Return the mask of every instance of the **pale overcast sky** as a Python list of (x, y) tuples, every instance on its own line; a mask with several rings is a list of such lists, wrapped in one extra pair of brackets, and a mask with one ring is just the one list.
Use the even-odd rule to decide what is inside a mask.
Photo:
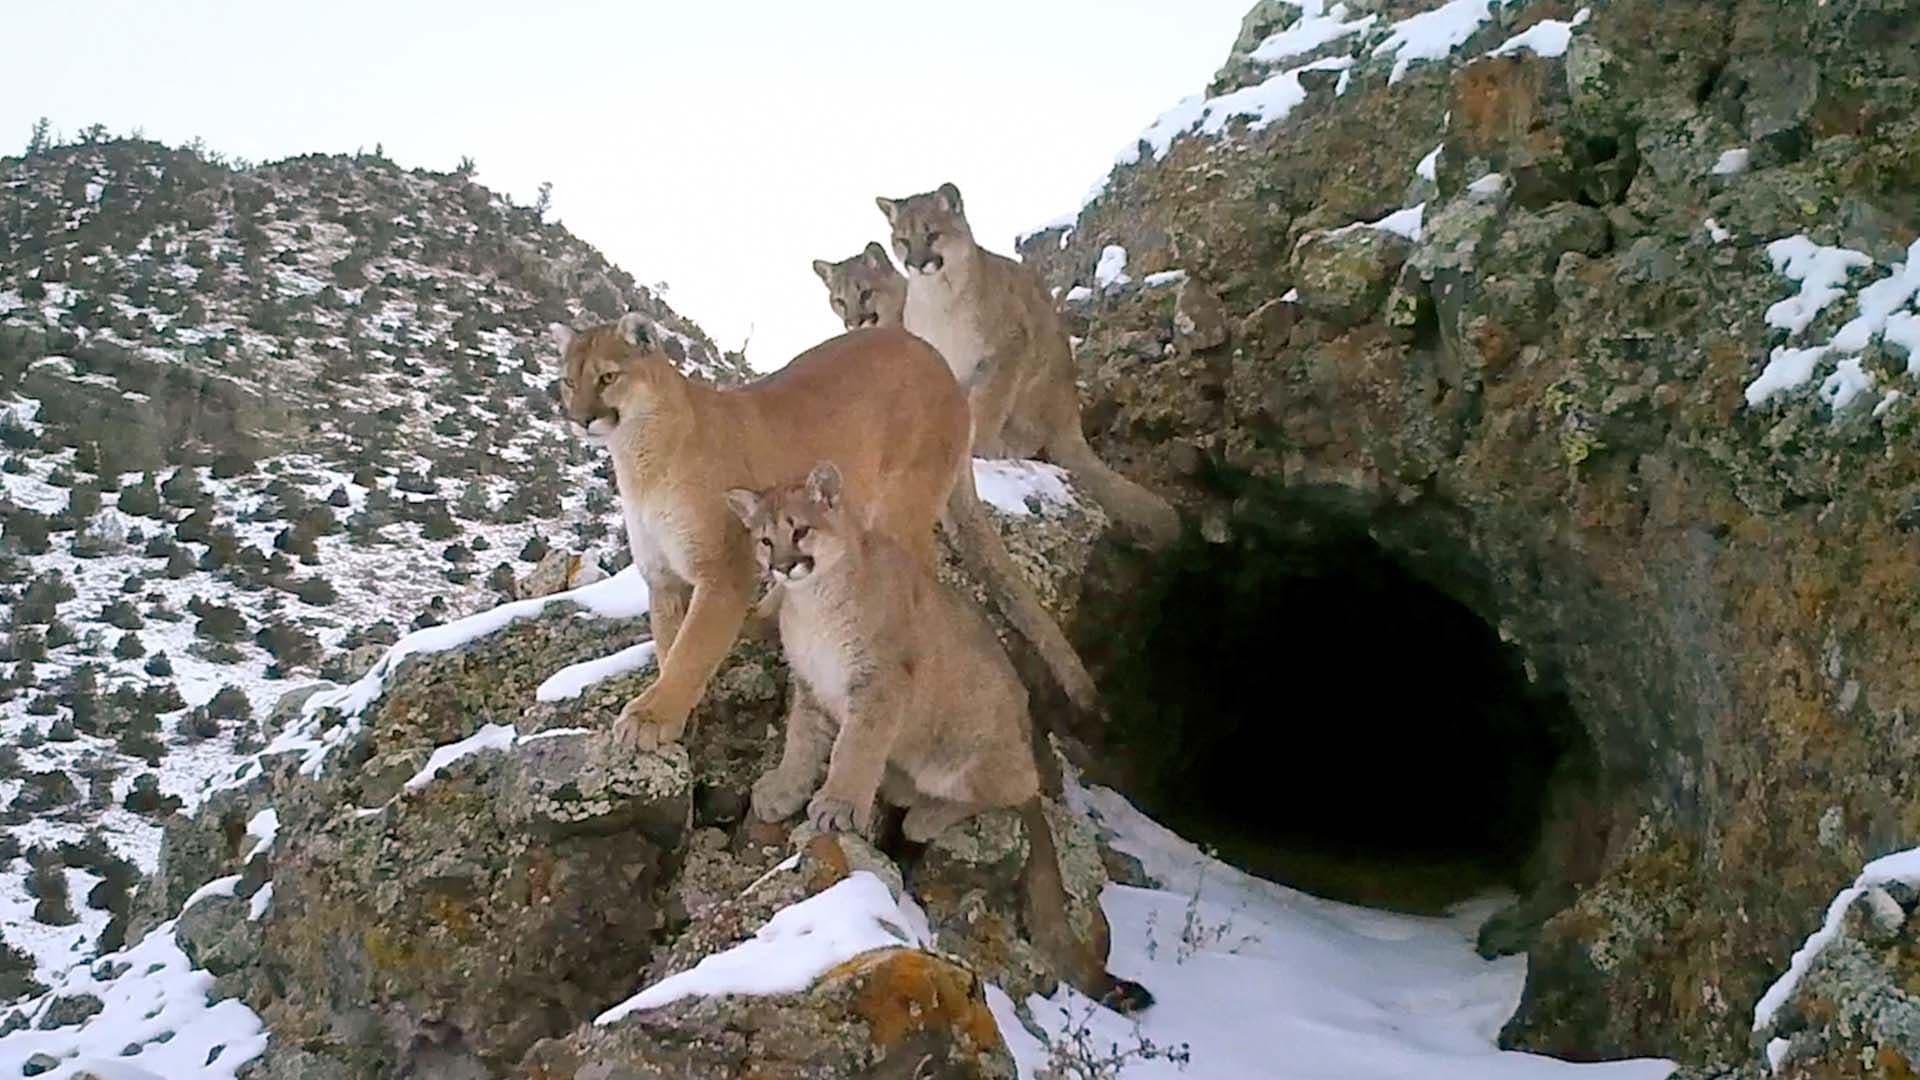
[(750, 357), (764, 370), (839, 329), (809, 262), (846, 257), (885, 232), (873, 195), (905, 195), (956, 181), (981, 241), (1009, 253), (1013, 234), (1073, 209), (1122, 146), (1178, 98), (1201, 89), (1225, 56), (1251, 0), (1032, 0), (678, 3), (310, 3), (116, 1), (9, 4), (7, 69), (0, 77), (0, 139), (16, 154), (40, 114), (66, 134), (94, 122), (178, 144), (198, 135), (223, 154), (260, 160), (381, 145), (400, 164), (445, 169), (471, 155), (483, 182), (528, 203), (542, 180), (552, 181), (554, 214), (643, 282), (667, 282), (667, 300), (731, 349), (752, 334)]

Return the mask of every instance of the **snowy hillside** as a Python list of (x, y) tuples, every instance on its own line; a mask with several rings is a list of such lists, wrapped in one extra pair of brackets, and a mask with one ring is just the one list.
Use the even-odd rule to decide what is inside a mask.
[(100, 141), (0, 159), (0, 603), (8, 624), (0, 651), (0, 803), (7, 815), (0, 915), (8, 949), (0, 991), (10, 997), (99, 947), (116, 948), (136, 872), (153, 868), (161, 819), (263, 744), (267, 714), (282, 692), (318, 677), (349, 681), (405, 630), (497, 603), (550, 549), (581, 551), (617, 570), (626, 553), (599, 455), (587, 455), (555, 420), (550, 388), (556, 373), (542, 327), (642, 310), (670, 330), (693, 372), (725, 380), (744, 372), (699, 330), (563, 229), (456, 174), (406, 172), (377, 156), (311, 157), (238, 170), (202, 154), (142, 141)]

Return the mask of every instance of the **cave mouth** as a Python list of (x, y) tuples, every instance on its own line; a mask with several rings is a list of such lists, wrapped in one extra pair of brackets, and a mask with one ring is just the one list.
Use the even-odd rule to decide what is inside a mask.
[(1194, 538), (1158, 560), (1135, 601), (1116, 707), (1117, 751), (1128, 761), (1128, 793), (1170, 828), (1250, 872), (1327, 898), (1428, 914), (1496, 888), (1528, 889), (1552, 786), (1580, 756), (1584, 735), (1565, 696), (1533, 681), (1521, 656), (1485, 621), (1373, 539), (1363, 518), (1308, 499), (1290, 499), (1236, 517), (1231, 542), (1215, 544)]

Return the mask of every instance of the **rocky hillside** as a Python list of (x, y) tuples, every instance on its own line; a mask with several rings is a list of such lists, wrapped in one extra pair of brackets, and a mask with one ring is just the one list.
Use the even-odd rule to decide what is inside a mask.
[[(0, 802), (8, 824), (0, 889), (8, 995), (121, 938), (133, 879), (154, 867), (163, 815), (198, 801), (207, 785), (265, 742), (267, 715), (287, 686), (357, 675), (405, 630), (499, 602), (551, 552), (580, 552), (617, 570), (626, 550), (602, 467), (555, 423), (545, 325), (642, 310), (673, 332), (691, 370), (722, 380), (744, 373), (696, 328), (566, 230), (474, 183), (468, 175), (405, 171), (376, 156), (302, 158), (247, 169), (142, 140), (50, 146), (0, 161), (0, 595), (6, 677), (0, 695)], [(549, 564), (548, 575), (564, 585), (569, 567)]]
[[(1357, 538), (1462, 603), (1518, 651), (1534, 683), (1566, 698), (1578, 719), (1584, 766), (1561, 777), (1535, 892), (1514, 916), (1532, 960), (1527, 995), (1502, 1037), (1510, 1044), (1585, 1058), (1652, 1052), (1715, 1068), (1772, 1066), (1794, 1076), (1901, 1075), (1920, 1069), (1905, 864), (1862, 874), (1869, 860), (1920, 843), (1916, 672), (1920, 410), (1920, 7), (1908, 0), (1840, 4), (1663, 0), (1262, 3), (1212, 84), (1153, 124), (1077, 217), (1022, 240), (1077, 319), (1099, 448), (1180, 496), (1210, 541), (1245, 552), (1269, 542), (1271, 520)], [(1129, 586), (1084, 607), (1088, 645), (1128, 656), (1127, 597), (1160, 570), (1135, 565)], [(1865, 914), (1828, 919), (1831, 961), (1810, 945), (1811, 983), (1775, 984), (1839, 890)]]

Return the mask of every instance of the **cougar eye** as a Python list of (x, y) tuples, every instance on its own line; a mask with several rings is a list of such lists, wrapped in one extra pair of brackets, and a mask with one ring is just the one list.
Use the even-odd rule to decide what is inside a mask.
[(766, 537), (762, 537), (758, 539), (759, 545), (770, 550), (773, 546), (771, 539)]
[(831, 303), (836, 311), (844, 311), (845, 306), (842, 300), (836, 297), (832, 299)]
[(865, 303), (871, 300), (872, 296), (872, 289), (861, 289), (859, 295), (860, 302)]
[(931, 244), (938, 242), (941, 238), (942, 234), (938, 232), (928, 232), (926, 243)]
[(603, 388), (610, 385), (617, 378), (617, 374), (613, 372), (604, 372), (598, 378), (597, 385)]
[(794, 543), (798, 543), (811, 533), (810, 526), (800, 525), (795, 527), (792, 538)]

